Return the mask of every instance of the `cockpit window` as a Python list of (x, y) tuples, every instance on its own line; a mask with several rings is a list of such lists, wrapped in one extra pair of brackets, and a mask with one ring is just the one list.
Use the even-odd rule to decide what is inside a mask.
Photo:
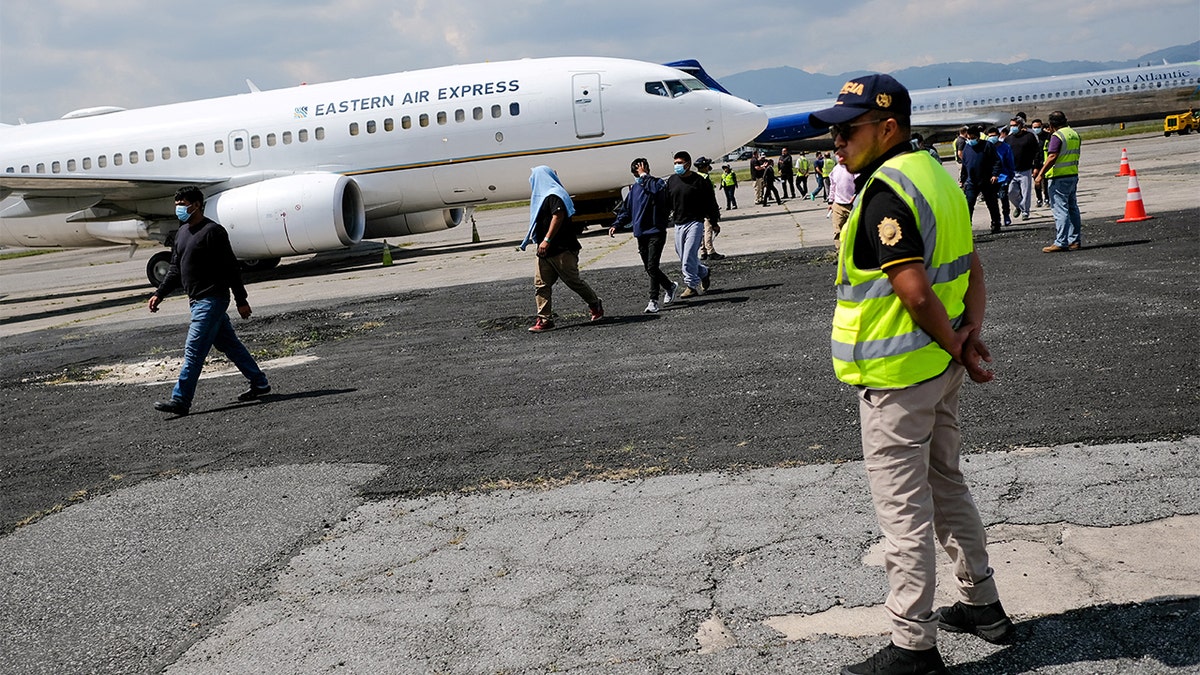
[(672, 97), (676, 97), (684, 95), (691, 91), (682, 81), (676, 80), (665, 81), (667, 87), (671, 93)]
[(645, 82), (645, 89), (646, 93), (659, 96), (668, 97), (671, 96), (662, 82), (653, 81), (653, 82)]
[(672, 98), (681, 96), (694, 91), (708, 90), (707, 86), (697, 79), (693, 78), (686, 78), (682, 80), (669, 80), (665, 82), (645, 82), (645, 92), (654, 95)]

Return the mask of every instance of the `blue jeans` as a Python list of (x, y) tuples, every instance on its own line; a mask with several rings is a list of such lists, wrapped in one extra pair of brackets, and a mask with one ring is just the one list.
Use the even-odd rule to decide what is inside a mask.
[(1081, 214), (1078, 206), (1077, 197), (1078, 176), (1065, 176), (1050, 179), (1048, 188), (1050, 204), (1055, 221), (1056, 231), (1055, 245), (1064, 248), (1079, 242), (1081, 237)]
[(249, 381), (252, 387), (262, 388), (268, 385), (267, 377), (261, 370), (253, 357), (237, 337), (227, 314), (230, 301), (228, 297), (209, 297), (190, 301), (191, 321), (185, 346), (183, 364), (172, 394), (173, 399), (190, 407), (204, 362), (211, 348), (215, 347), (229, 358)]
[(699, 289), (702, 279), (709, 275), (708, 267), (699, 263), (699, 252), (703, 237), (703, 221), (691, 221), (693, 222), (675, 224), (675, 249), (681, 260), (684, 285), (694, 289)]

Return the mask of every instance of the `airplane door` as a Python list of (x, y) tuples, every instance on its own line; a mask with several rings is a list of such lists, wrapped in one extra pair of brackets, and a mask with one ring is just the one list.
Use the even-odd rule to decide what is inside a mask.
[(443, 202), (448, 205), (483, 201), (484, 197), (478, 175), (474, 164), (452, 164), (444, 166), (439, 166), (433, 171), (434, 180)]
[(230, 133), (228, 140), (229, 154), (230, 162), (233, 167), (247, 167), (250, 163), (249, 133), (244, 130), (238, 130)]
[(573, 97), (574, 119), (577, 137), (584, 138), (602, 136), (604, 132), (602, 113), (600, 77), (599, 73), (583, 73), (573, 75)]

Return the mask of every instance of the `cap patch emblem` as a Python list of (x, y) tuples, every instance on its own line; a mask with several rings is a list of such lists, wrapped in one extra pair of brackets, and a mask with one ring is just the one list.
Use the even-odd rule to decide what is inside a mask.
[(876, 103), (878, 107), (886, 109), (891, 107), (892, 102), (892, 98), (889, 94), (881, 93), (876, 96)]
[(902, 233), (898, 221), (890, 217), (886, 217), (880, 221), (878, 228), (880, 239), (883, 244), (889, 246), (895, 246), (902, 238)]

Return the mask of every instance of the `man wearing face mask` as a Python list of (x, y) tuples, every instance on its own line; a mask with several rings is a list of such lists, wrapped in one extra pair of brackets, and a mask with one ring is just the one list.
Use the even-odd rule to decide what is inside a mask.
[(155, 313), (164, 297), (181, 287), (188, 293), (191, 319), (184, 351), (184, 361), (170, 401), (153, 403), (156, 410), (182, 416), (188, 414), (203, 364), (212, 346), (225, 354), (249, 381), (249, 388), (238, 396), (238, 401), (250, 401), (270, 393), (271, 388), (266, 377), (250, 353), (237, 337), (227, 314), (231, 290), (241, 318), (248, 319), (252, 313), (240, 275), (239, 264), (232, 250), (227, 231), (204, 215), (204, 196), (198, 188), (188, 185), (175, 193), (176, 216), (183, 223), (175, 235), (169, 271), (159, 287), (149, 300), (148, 309)]
[(992, 233), (1000, 231), (1000, 212), (997, 196), (997, 189), (1001, 168), (999, 156), (992, 144), (980, 140), (980, 127), (974, 126), (967, 131), (967, 137), (962, 154), (962, 164), (959, 182), (966, 196), (969, 212), (971, 216), (978, 197), (982, 194), (990, 215)]
[[(1043, 127), (1043, 122), (1039, 119), (1034, 119), (1030, 124), (1030, 130), (1036, 139), (1039, 147), (1038, 153), (1035, 158), (1034, 167), (1035, 170), (1041, 167), (1045, 160), (1047, 147), (1049, 140), (1049, 134)], [(1034, 190), (1037, 207), (1042, 207), (1045, 203), (1049, 201), (1046, 192), (1045, 185), (1041, 182), (1034, 182)]]
[(1004, 226), (1011, 226), (1012, 222), (1010, 215), (1010, 206), (1008, 198), (1009, 187), (1015, 173), (1014, 157), (1011, 149), (1005, 141), (1007, 128), (1001, 129), (997, 127), (993, 127), (988, 130), (987, 140), (996, 149), (1001, 165), (1001, 172), (997, 184), (997, 198), (1001, 206), (1003, 217)]
[(710, 269), (699, 262), (699, 251), (703, 234), (703, 222), (706, 217), (716, 226), (721, 218), (713, 187), (710, 181), (691, 170), (692, 162), (690, 154), (684, 150), (674, 154), (674, 175), (670, 176), (666, 186), (672, 209), (672, 219), (675, 229), (675, 246), (681, 262), (685, 288), (677, 297), (688, 298), (699, 295), (710, 287)]
[(1040, 146), (1036, 136), (1025, 128), (1024, 120), (1018, 116), (1010, 120), (1009, 133), (1005, 141), (1012, 150), (1015, 172), (1007, 197), (1016, 210), (1015, 215), (1024, 220), (1028, 219), (1033, 195), (1032, 182), (1032, 171), (1036, 162), (1040, 167), (1039, 156)]

